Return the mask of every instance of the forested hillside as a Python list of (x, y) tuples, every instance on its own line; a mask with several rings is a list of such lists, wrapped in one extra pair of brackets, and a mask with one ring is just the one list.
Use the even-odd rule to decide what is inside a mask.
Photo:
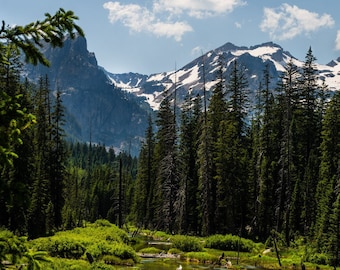
[(249, 115), (247, 92), (247, 79), (243, 67), (234, 61), (233, 70), (228, 78), (222, 77), (224, 65), (222, 58), (216, 75), (218, 80), (207, 108), (205, 97), (188, 95), (180, 114), (174, 110), (169, 98), (165, 98), (161, 104), (156, 122), (158, 132), (154, 133), (151, 124), (146, 132), (146, 139), (140, 154), (137, 177), (134, 186), (135, 194), (130, 216), (134, 222), (140, 226), (177, 233), (207, 235), (232, 233), (264, 241), (274, 232), (280, 233), (288, 247), (294, 239), (301, 236), (319, 251), (331, 255), (332, 259), (338, 257), (339, 243), (339, 140), (340, 136), (339, 99), (339, 92), (330, 93), (325, 84), (317, 85), (318, 73), (315, 67), (315, 57), (309, 48), (302, 68), (298, 68), (291, 62), (285, 67), (285, 71), (276, 87), (271, 89), (271, 75), (268, 69), (263, 70), (262, 81), (259, 85), (256, 98), (256, 109)]
[[(166, 95), (160, 106), (155, 123), (150, 119), (138, 160), (127, 153), (117, 153), (101, 144), (65, 142), (63, 128), (65, 121), (62, 101), (58, 92), (53, 96), (50, 91), (48, 77), (42, 75), (38, 85), (20, 81), (19, 51), (9, 43), (1, 46), (0, 81), (1, 96), (0, 111), (1, 122), (0, 207), (0, 225), (5, 227), (20, 235), (27, 235), (31, 238), (52, 234), (56, 231), (81, 226), (84, 222), (104, 218), (120, 226), (128, 222), (139, 227), (175, 233), (206, 236), (214, 234), (233, 234), (263, 242), (274, 233), (281, 235), (287, 246), (298, 237), (302, 237), (319, 252), (325, 254), (331, 259), (338, 257), (340, 245), (340, 192), (339, 188), (340, 122), (340, 95), (338, 91), (329, 96), (326, 85), (318, 85), (318, 73), (314, 64), (315, 58), (311, 49), (307, 52), (303, 68), (298, 68), (291, 62), (285, 67), (285, 71), (276, 87), (272, 89), (270, 69), (265, 69), (256, 96), (256, 109), (249, 115), (248, 83), (244, 68), (235, 60), (229, 77), (223, 77), (224, 61), (220, 59), (220, 66), (216, 70), (217, 83), (208, 104), (204, 90), (202, 96), (193, 96), (189, 93), (180, 111), (176, 110), (176, 90), (173, 97)], [(333, 264), (340, 264), (335, 258)]]

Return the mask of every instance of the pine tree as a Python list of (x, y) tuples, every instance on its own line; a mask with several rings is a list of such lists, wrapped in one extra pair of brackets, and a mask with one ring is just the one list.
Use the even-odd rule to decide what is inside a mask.
[(248, 95), (247, 91), (248, 83), (245, 72), (245, 68), (240, 66), (236, 60), (232, 64), (232, 68), (227, 85), (226, 89), (226, 93), (228, 100), (228, 118), (235, 122), (237, 125), (238, 137), (240, 138), (245, 135), (246, 129), (246, 114), (248, 107)]
[(202, 125), (202, 129), (200, 133), (198, 152), (198, 160), (199, 166), (198, 170), (199, 182), (199, 219), (200, 217), (199, 225), (200, 233), (203, 235), (208, 235), (212, 233), (212, 225), (213, 221), (211, 216), (214, 211), (212, 208), (211, 202), (212, 198), (211, 193), (211, 188), (213, 177), (213, 159), (212, 155), (213, 149), (213, 142), (211, 134), (211, 128), (210, 123), (206, 120), (207, 116), (204, 116), (204, 120)]
[(65, 168), (65, 163), (67, 156), (66, 148), (64, 139), (65, 135), (63, 128), (65, 122), (64, 115), (64, 109), (62, 104), (61, 93), (58, 89), (56, 93), (56, 98), (51, 117), (52, 122), (51, 125), (51, 144), (51, 148), (50, 157), (51, 161), (49, 174), (51, 190), (51, 202), (53, 206), (54, 214), (54, 219), (53, 223), (56, 228), (60, 228), (62, 224), (62, 210), (64, 203), (63, 193), (64, 185), (64, 179), (66, 171)]
[(215, 222), (218, 226), (215, 232), (222, 234), (230, 233), (234, 234), (238, 234), (241, 227), (243, 227), (243, 219), (245, 215), (245, 208), (243, 203), (247, 201), (245, 190), (247, 186), (243, 180), (247, 178), (246, 169), (243, 158), (243, 147), (240, 140), (237, 135), (238, 131), (237, 123), (229, 120), (225, 120), (220, 123), (219, 133), (215, 146), (216, 152), (216, 156), (214, 159), (214, 163), (216, 167), (216, 174), (214, 178), (216, 182), (216, 193), (217, 203), (215, 213), (216, 213)]
[[(339, 168), (340, 152), (339, 146), (340, 146), (339, 140), (340, 136), (340, 96), (338, 92), (336, 92), (333, 97), (326, 111), (323, 122), (322, 135), (322, 142), (320, 148), (321, 152), (320, 173), (319, 181), (316, 190), (316, 200), (318, 201), (316, 215), (316, 223), (314, 229), (315, 240), (317, 241), (317, 247), (319, 250), (327, 244), (330, 238), (333, 238), (329, 226), (331, 225), (333, 230), (336, 230), (335, 225), (331, 222), (330, 218), (332, 214), (332, 209), (337, 200), (338, 194), (333, 191), (338, 191)], [(333, 223), (336, 219), (336, 211), (333, 217)]]
[(180, 147), (179, 152), (181, 163), (180, 162), (181, 179), (179, 195), (180, 194), (179, 220), (180, 232), (185, 233), (198, 233), (198, 224), (197, 220), (198, 214), (198, 167), (198, 158), (197, 154), (200, 134), (200, 128), (202, 121), (202, 104), (200, 96), (192, 97), (189, 92), (182, 107), (181, 118)]
[(246, 102), (247, 98), (246, 91), (247, 83), (244, 72), (239, 67), (236, 61), (234, 61), (229, 80), (226, 89), (226, 93), (229, 98), (227, 103), (228, 109), (224, 109), (224, 119), (221, 119), (217, 128), (217, 133), (216, 142), (214, 146), (214, 163), (216, 170), (214, 176), (216, 183), (216, 215), (214, 223), (220, 225), (216, 229), (220, 233), (231, 233), (238, 234), (246, 221), (246, 215), (248, 204), (248, 191), (249, 187), (248, 182), (248, 174), (246, 165), (247, 155), (247, 145), (245, 137), (246, 127), (245, 121)]
[(224, 70), (222, 61), (220, 60), (217, 78), (217, 84), (215, 85), (206, 116), (204, 116), (205, 121), (202, 126), (202, 130), (200, 139), (200, 143), (198, 151), (199, 157), (199, 189), (201, 196), (200, 195), (201, 233), (204, 235), (209, 235), (214, 233), (216, 229), (215, 226), (215, 212), (217, 204), (216, 191), (217, 184), (213, 177), (216, 175), (216, 167), (214, 163), (214, 160), (216, 156), (216, 145), (220, 123), (226, 119), (227, 107), (225, 96), (225, 82), (223, 72)]
[(151, 203), (155, 192), (153, 188), (155, 184), (155, 175), (154, 152), (155, 142), (151, 116), (149, 116), (149, 124), (145, 136), (145, 141), (142, 146), (139, 156), (138, 171), (135, 185), (135, 189), (133, 211), (134, 220), (138, 226), (146, 227), (150, 221), (154, 219), (156, 214), (154, 208)]
[(334, 191), (334, 198), (335, 198), (334, 202), (332, 206), (332, 209), (330, 217), (330, 221), (329, 236), (327, 245), (327, 249), (330, 257), (330, 265), (331, 265), (335, 268), (340, 265), (340, 181), (338, 180), (336, 187)]
[(33, 237), (41, 236), (46, 234), (46, 213), (47, 205), (51, 202), (54, 208), (53, 202), (51, 200), (51, 193), (50, 176), (52, 160), (51, 159), (51, 114), (48, 78), (44, 78), (46, 79), (40, 78), (39, 87), (37, 94), (37, 109), (36, 107), (37, 123), (35, 133), (35, 140), (34, 144), (35, 148), (35, 171), (32, 195), (32, 201), (30, 207), (28, 219), (28, 224), (30, 236)]
[[(27, 184), (30, 178), (27, 169), (29, 165), (28, 159), (32, 152), (26, 150), (22, 144), (28, 137), (29, 131), (19, 138), (16, 135), (14, 140), (14, 133), (20, 134), (20, 130), (17, 129), (17, 125), (21, 126), (18, 116), (30, 107), (29, 95), (24, 92), (23, 87), (20, 83), (21, 64), (19, 60), (19, 53), (9, 45), (7, 48), (2, 48), (1, 54), (3, 57), (4, 62), (0, 62), (0, 110), (6, 110), (1, 113), (0, 122), (0, 144), (6, 142), (5, 145), (0, 146), (0, 169), (1, 173), (0, 182), (0, 224), (9, 228), (15, 230), (25, 233), (27, 228), (24, 218), (26, 213), (29, 197)], [(18, 151), (24, 155), (20, 161), (12, 157), (18, 157)], [(19, 96), (22, 100), (22, 104), (17, 103)], [(27, 166), (22, 162), (27, 161)], [(17, 161), (16, 167), (13, 165)], [(26, 172), (27, 175), (21, 174)]]
[[(6, 166), (10, 173), (11, 179), (8, 179), (10, 184), (9, 190), (7, 194), (11, 201), (7, 203), (9, 218), (8, 228), (13, 231), (17, 231), (21, 234), (27, 234), (27, 214), (31, 199), (31, 189), (34, 176), (34, 168), (33, 164), (34, 160), (34, 149), (32, 144), (33, 138), (33, 130), (30, 129), (25, 131), (21, 138), (23, 143), (15, 146), (14, 151), (18, 154), (18, 158), (13, 160), (13, 166), (4, 165)], [(29, 85), (21, 85), (18, 92), (22, 95), (21, 100), (21, 106), (25, 108), (29, 111), (33, 111), (33, 106), (31, 98), (30, 87)]]
[(249, 229), (251, 229), (251, 235), (258, 235), (257, 226), (259, 203), (258, 197), (260, 178), (260, 170), (259, 168), (261, 159), (260, 150), (260, 138), (261, 120), (261, 116), (263, 112), (262, 99), (261, 90), (262, 92), (262, 85), (261, 81), (255, 95), (255, 100), (254, 111), (253, 115), (251, 119), (251, 124), (249, 134), (251, 153), (249, 169), (249, 178), (250, 182), (249, 197), (249, 212), (254, 213), (248, 217), (252, 220), (249, 224)]
[(319, 91), (319, 87), (317, 83), (318, 75), (317, 77), (318, 72), (315, 65), (316, 58), (313, 55), (311, 48), (308, 49), (305, 60), (301, 76), (300, 89), (300, 101), (295, 115), (296, 123), (296, 132), (298, 140), (296, 143), (296, 150), (298, 154), (297, 169), (301, 174), (295, 187), (296, 195), (297, 200), (292, 202), (298, 210), (295, 216), (296, 220), (301, 219), (299, 223), (295, 229), (303, 234), (308, 233), (315, 217), (315, 213), (313, 210), (316, 206), (316, 201), (310, 199), (315, 197), (317, 182), (315, 175), (318, 175), (319, 162), (318, 158), (319, 154), (318, 150), (320, 142), (320, 130), (321, 124), (317, 122), (319, 121), (317, 106), (317, 96)]
[(275, 215), (277, 204), (277, 187), (276, 179), (278, 178), (277, 171), (277, 161), (279, 154), (279, 148), (278, 144), (281, 138), (278, 136), (281, 134), (280, 123), (280, 116), (276, 107), (275, 99), (272, 88), (270, 90), (270, 77), (268, 65), (267, 65), (264, 71), (262, 89), (260, 89), (260, 97), (263, 108), (259, 116), (260, 118), (260, 129), (258, 135), (257, 150), (258, 156), (256, 159), (256, 168), (257, 184), (256, 184), (258, 192), (257, 199), (257, 210), (255, 218), (256, 222), (256, 226), (255, 230), (259, 235), (260, 239), (265, 239), (273, 228), (276, 228)]
[[(23, 52), (27, 61), (36, 64), (39, 62), (45, 65), (49, 64), (41, 51), (39, 50), (42, 45), (42, 40), (52, 45), (62, 47), (64, 40), (64, 36), (68, 34), (75, 39), (75, 32), (82, 36), (84, 35), (82, 29), (74, 23), (77, 18), (72, 11), (67, 11), (60, 9), (53, 15), (46, 13), (46, 18), (41, 21), (37, 21), (24, 26), (17, 25), (12, 27), (6, 25), (3, 20), (0, 30), (0, 64), (5, 66), (12, 63), (6, 61), (6, 54), (10, 51)], [(1, 127), (0, 132), (0, 162), (12, 163), (13, 158), (17, 157), (16, 153), (12, 151), (12, 146), (16, 144), (22, 144), (20, 133), (34, 122), (34, 117), (31, 113), (21, 109), (21, 96), (11, 96), (1, 91), (0, 116)], [(7, 114), (12, 111), (7, 108), (15, 108), (16, 115)]]
[(156, 123), (158, 127), (158, 131), (156, 137), (157, 141), (155, 151), (156, 157), (156, 161), (159, 165), (157, 174), (155, 199), (152, 204), (159, 207), (156, 211), (157, 215), (155, 218), (156, 224), (166, 231), (171, 232), (178, 230), (177, 225), (175, 222), (176, 216), (175, 207), (177, 206), (179, 182), (179, 175), (177, 163), (178, 161), (176, 125), (174, 114), (171, 109), (171, 105), (169, 97), (165, 97), (161, 104), (157, 117)]
[(293, 132), (293, 119), (297, 104), (299, 99), (298, 94), (298, 90), (299, 74), (297, 68), (291, 59), (285, 67), (285, 71), (280, 80), (278, 87), (278, 108), (282, 113), (282, 134), (280, 146), (279, 169), (278, 195), (279, 199), (278, 202), (277, 223), (276, 230), (284, 232), (286, 244), (289, 245), (291, 239), (290, 234), (291, 230), (290, 225), (291, 198), (297, 177), (294, 161)]

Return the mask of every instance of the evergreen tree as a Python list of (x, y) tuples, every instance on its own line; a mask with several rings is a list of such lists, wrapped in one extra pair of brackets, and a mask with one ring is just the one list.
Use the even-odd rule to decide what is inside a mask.
[(199, 219), (200, 217), (199, 225), (200, 233), (203, 235), (208, 235), (212, 233), (212, 213), (214, 213), (214, 209), (212, 209), (212, 202), (211, 188), (213, 177), (213, 159), (212, 155), (213, 149), (213, 142), (211, 134), (211, 127), (210, 123), (205, 119), (208, 118), (204, 115), (204, 120), (202, 126), (202, 130), (200, 134), (198, 152), (198, 160), (199, 166), (198, 170), (199, 182)]
[(158, 114), (156, 123), (158, 127), (158, 131), (156, 137), (157, 141), (155, 151), (156, 157), (156, 161), (159, 165), (157, 173), (155, 201), (151, 204), (159, 207), (156, 211), (157, 215), (155, 218), (155, 225), (158, 226), (166, 231), (171, 232), (178, 230), (178, 229), (175, 223), (176, 217), (175, 207), (178, 207), (177, 200), (178, 200), (179, 178), (178, 165), (177, 141), (176, 126), (174, 114), (172, 111), (169, 97), (165, 97), (161, 104)]
[[(27, 210), (30, 200), (30, 189), (32, 178), (32, 143), (32, 131), (27, 129), (22, 135), (18, 129), (17, 131), (21, 138), (17, 137), (18, 141), (13, 141), (13, 133), (11, 136), (12, 131), (15, 132), (17, 125), (23, 127), (25, 119), (19, 115), (32, 111), (32, 103), (28, 83), (26, 87), (20, 83), (20, 79), (21, 65), (18, 52), (9, 46), (3, 56), (6, 61), (0, 65), (0, 107), (5, 104), (6, 114), (1, 114), (0, 121), (0, 134), (1, 142), (7, 141), (6, 151), (12, 157), (0, 158), (0, 169), (1, 173), (0, 182), (0, 224), (6, 226), (12, 230), (23, 234), (27, 232)], [(10, 132), (7, 125), (12, 122), (10, 125), (14, 129)], [(12, 160), (13, 155), (9, 153), (15, 153), (16, 159)], [(4, 97), (10, 102), (8, 103), (2, 98)], [(16, 103), (19, 98), (21, 104)], [(12, 139), (8, 139), (10, 134)]]
[(280, 125), (280, 117), (279, 112), (276, 108), (275, 98), (272, 89), (270, 89), (270, 77), (268, 65), (267, 65), (264, 71), (263, 82), (263, 89), (260, 89), (261, 103), (263, 109), (259, 116), (261, 125), (258, 136), (257, 148), (258, 157), (255, 159), (257, 163), (256, 170), (257, 182), (256, 186), (258, 191), (257, 200), (257, 210), (255, 218), (256, 222), (256, 230), (260, 238), (261, 239), (265, 239), (273, 228), (276, 228), (275, 217), (276, 207), (278, 207), (276, 199), (277, 191), (277, 161), (279, 155), (278, 144), (281, 138), (278, 136), (281, 134)]
[(229, 120), (225, 120), (220, 123), (219, 135), (215, 144), (216, 154), (214, 161), (216, 168), (216, 174), (214, 178), (216, 182), (216, 195), (217, 201), (215, 223), (219, 225), (216, 229), (216, 233), (225, 234), (227, 233), (238, 234), (243, 227), (246, 212), (247, 198), (247, 185), (245, 181), (247, 177), (244, 155), (243, 145), (237, 135), (238, 133), (238, 128), (237, 123)]
[(52, 122), (51, 125), (51, 144), (50, 160), (51, 158), (50, 172), (51, 200), (53, 207), (54, 213), (54, 218), (53, 223), (56, 228), (60, 228), (62, 224), (62, 210), (64, 203), (63, 193), (64, 185), (64, 179), (66, 171), (65, 168), (65, 163), (67, 159), (67, 155), (65, 143), (64, 139), (65, 135), (63, 128), (65, 122), (64, 115), (64, 109), (62, 104), (61, 93), (58, 89), (56, 93), (56, 98), (53, 110), (51, 117)]
[[(41, 21), (37, 21), (24, 26), (17, 25), (12, 27), (6, 25), (3, 20), (0, 30), (0, 65), (11, 65), (12, 63), (6, 61), (6, 54), (10, 51), (23, 52), (27, 60), (34, 64), (41, 63), (47, 65), (49, 64), (41, 51), (39, 50), (42, 45), (42, 40), (49, 43), (53, 46), (62, 46), (63, 44), (65, 35), (68, 34), (73, 38), (75, 37), (75, 31), (79, 34), (83, 36), (84, 34), (82, 30), (74, 21), (78, 19), (72, 11), (67, 11), (60, 9), (53, 15), (46, 13), (46, 18)], [(18, 156), (12, 149), (13, 145), (22, 143), (20, 133), (34, 122), (34, 117), (31, 113), (26, 111), (21, 108), (21, 95), (11, 96), (1, 91), (0, 113), (1, 117), (0, 121), (1, 125), (0, 134), (0, 161), (11, 163), (13, 159)], [(15, 115), (12, 113), (14, 108)], [(11, 111), (7, 109), (13, 108)]]
[(249, 226), (253, 235), (258, 235), (257, 227), (258, 217), (259, 202), (258, 197), (260, 178), (260, 170), (259, 168), (261, 159), (260, 150), (260, 140), (261, 120), (261, 116), (263, 112), (262, 99), (262, 93), (261, 95), (262, 87), (261, 81), (255, 95), (255, 100), (254, 111), (253, 115), (251, 119), (251, 124), (250, 128), (249, 137), (251, 144), (251, 153), (249, 171), (250, 188), (249, 191), (249, 212), (254, 213), (248, 217), (251, 219)]
[(315, 61), (311, 48), (308, 49), (305, 60), (301, 76), (300, 86), (300, 100), (295, 114), (296, 126), (296, 138), (299, 140), (295, 143), (297, 156), (297, 170), (300, 174), (299, 178), (294, 187), (296, 200), (292, 202), (296, 210), (293, 219), (295, 219), (295, 226), (291, 226), (293, 230), (304, 234), (309, 232), (312, 224), (315, 217), (315, 213), (316, 201), (310, 199), (315, 197), (315, 189), (317, 185), (317, 179), (314, 175), (318, 175), (319, 162), (318, 157), (319, 156), (318, 149), (320, 142), (320, 129), (321, 125), (318, 121), (317, 98), (319, 87), (317, 83), (318, 76)]
[(335, 198), (334, 202), (332, 206), (332, 211), (330, 216), (330, 220), (329, 237), (327, 245), (327, 250), (330, 257), (330, 265), (331, 265), (335, 268), (340, 265), (340, 210), (340, 184), (339, 177), (337, 177), (338, 179), (335, 190), (334, 191), (334, 198)]
[[(46, 234), (46, 212), (47, 206), (51, 201), (53, 209), (54, 207), (53, 203), (51, 200), (51, 196), (50, 174), (52, 161), (51, 160), (51, 114), (48, 80), (46, 76), (46, 79), (40, 78), (39, 87), (36, 98), (37, 102), (36, 113), (37, 119), (37, 123), (35, 131), (35, 140), (34, 144), (35, 148), (35, 171), (32, 195), (32, 200), (29, 212), (28, 221), (29, 231), (32, 238)], [(56, 217), (49, 217), (54, 219)]]
[(225, 81), (223, 77), (223, 73), (224, 69), (222, 61), (220, 61), (217, 77), (217, 82), (212, 94), (204, 124), (203, 124), (198, 153), (199, 153), (199, 190), (201, 194), (200, 208), (201, 216), (201, 230), (203, 235), (209, 235), (214, 233), (216, 229), (215, 226), (215, 212), (217, 204), (216, 191), (217, 184), (214, 178), (216, 174), (216, 167), (214, 161), (217, 153), (216, 150), (216, 144), (218, 137), (218, 133), (221, 122), (226, 119), (227, 105), (225, 98)]
[(179, 192), (180, 196), (179, 221), (180, 231), (183, 233), (198, 233), (198, 224), (197, 220), (198, 214), (198, 165), (198, 158), (197, 154), (200, 134), (200, 128), (202, 121), (202, 103), (199, 95), (193, 98), (190, 93), (186, 98), (182, 107), (181, 118), (180, 147), (179, 151), (180, 153), (180, 160), (182, 161), (180, 165), (181, 177), (180, 190)]
[(220, 224), (218, 229), (220, 233), (231, 233), (238, 234), (246, 221), (246, 215), (248, 204), (247, 200), (249, 191), (247, 166), (245, 166), (247, 158), (247, 145), (245, 137), (246, 127), (245, 121), (246, 103), (247, 98), (246, 91), (247, 83), (244, 72), (239, 67), (236, 61), (233, 61), (232, 69), (226, 89), (229, 98), (227, 103), (228, 109), (224, 109), (224, 119), (221, 119), (217, 128), (217, 135), (214, 150), (214, 162), (216, 170), (214, 177), (216, 184), (216, 196), (217, 200), (216, 211), (215, 224)]
[(340, 135), (340, 96), (338, 92), (336, 92), (333, 97), (326, 111), (324, 118), (322, 132), (322, 142), (320, 148), (321, 152), (320, 173), (319, 181), (317, 186), (316, 199), (318, 201), (316, 215), (316, 222), (314, 230), (315, 239), (317, 242), (317, 247), (319, 251), (329, 243), (330, 239), (334, 239), (333, 232), (337, 233), (336, 228), (340, 223), (336, 223), (337, 219), (337, 208), (333, 209), (333, 205), (338, 206), (336, 205), (338, 198), (338, 183), (339, 175), (340, 145), (339, 141)]
[(147, 226), (149, 221), (153, 219), (155, 215), (154, 210), (151, 204), (151, 200), (153, 197), (153, 187), (155, 183), (155, 174), (154, 153), (154, 149), (155, 145), (153, 129), (151, 116), (149, 116), (149, 124), (145, 134), (145, 141), (142, 146), (139, 156), (138, 171), (135, 185), (135, 189), (133, 211), (134, 219), (137, 225), (143, 227)]
[(285, 71), (281, 78), (281, 80), (278, 85), (278, 108), (282, 113), (282, 134), (280, 146), (279, 167), (278, 197), (279, 197), (278, 203), (277, 222), (276, 230), (284, 232), (286, 242), (288, 246), (291, 240), (290, 235), (291, 230), (290, 225), (291, 198), (293, 192), (292, 187), (294, 187), (297, 177), (294, 160), (293, 133), (294, 122), (293, 118), (296, 110), (296, 106), (299, 100), (298, 91), (299, 74), (297, 68), (291, 59), (285, 67)]
[(247, 91), (248, 83), (245, 72), (245, 69), (239, 65), (236, 60), (232, 62), (232, 68), (227, 85), (226, 90), (228, 101), (228, 118), (235, 122), (237, 126), (238, 138), (240, 138), (245, 135), (246, 131), (246, 117), (248, 106), (248, 95)]

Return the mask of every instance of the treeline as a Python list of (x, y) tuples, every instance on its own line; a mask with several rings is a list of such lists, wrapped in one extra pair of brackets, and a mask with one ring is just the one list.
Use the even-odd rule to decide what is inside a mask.
[(301, 236), (315, 245), (317, 251), (335, 255), (331, 258), (338, 258), (340, 245), (339, 171), (340, 139), (340, 95), (337, 91), (331, 96), (325, 84), (318, 85), (319, 79), (312, 50), (308, 49), (303, 67), (297, 67), (292, 59), (287, 65), (276, 87), (272, 90), (271, 75), (268, 67), (264, 70), (256, 95), (255, 109), (250, 110), (249, 101), (248, 84), (244, 68), (235, 60), (232, 64), (232, 71), (224, 78), (224, 65), (221, 59), (217, 73), (217, 82), (208, 105), (205, 95), (193, 97), (188, 95), (180, 113), (176, 111), (173, 102), (177, 98), (170, 95), (166, 96), (161, 104), (156, 121), (157, 131), (152, 128), (151, 119), (140, 154), (131, 218), (140, 226), (176, 233), (205, 235), (230, 233), (265, 241), (273, 232), (281, 234), (288, 247), (294, 239)]

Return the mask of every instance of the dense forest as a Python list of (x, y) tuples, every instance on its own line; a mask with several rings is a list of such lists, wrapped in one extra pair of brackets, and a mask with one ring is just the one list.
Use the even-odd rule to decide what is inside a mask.
[[(27, 42), (23, 39), (16, 40), (12, 37), (11, 42), (0, 46), (0, 140), (0, 225), (20, 235), (27, 235), (31, 238), (52, 234), (57, 231), (82, 226), (84, 221), (94, 221), (102, 217), (120, 226), (131, 223), (141, 228), (192, 235), (233, 234), (263, 242), (274, 233), (282, 236), (287, 246), (298, 237), (302, 237), (319, 251), (338, 259), (340, 244), (340, 190), (339, 186), (340, 124), (340, 92), (329, 93), (325, 84), (320, 85), (312, 49), (308, 50), (302, 67), (295, 66), (292, 61), (287, 64), (278, 84), (275, 89), (271, 89), (271, 74), (265, 69), (256, 94), (255, 108), (251, 108), (246, 76), (242, 64), (234, 60), (232, 71), (225, 77), (223, 58), (216, 72), (216, 83), (209, 101), (206, 97), (206, 89), (202, 89), (203, 96), (188, 96), (180, 111), (176, 108), (176, 92), (172, 95), (165, 93), (155, 121), (151, 117), (138, 159), (126, 153), (117, 153), (112, 149), (99, 144), (67, 141), (63, 128), (65, 124), (65, 114), (62, 103), (62, 89), (50, 90), (48, 79), (43, 73), (37, 86), (21, 79), (20, 51), (16, 45)], [(2, 27), (3, 35), (16, 35)], [(31, 60), (42, 61), (36, 51)], [(32, 56), (32, 52), (19, 46), (27, 56)], [(66, 27), (63, 31), (74, 29)]]

